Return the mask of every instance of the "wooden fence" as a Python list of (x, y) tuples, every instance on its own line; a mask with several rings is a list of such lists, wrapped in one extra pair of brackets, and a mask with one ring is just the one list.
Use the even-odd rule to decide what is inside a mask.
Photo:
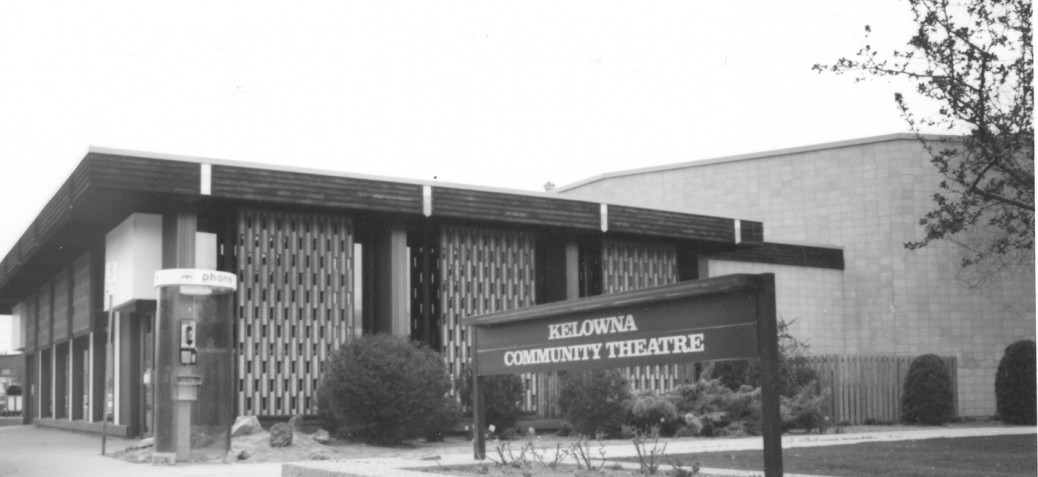
[[(900, 402), (904, 380), (914, 356), (824, 355), (807, 357), (806, 366), (816, 371), (822, 388), (830, 388), (824, 410), (832, 424), (894, 423), (900, 420), (901, 409)], [(683, 384), (691, 384), (699, 378), (693, 365), (689, 364), (633, 368), (626, 368), (626, 374), (634, 392), (649, 390), (664, 392)], [(559, 419), (561, 415), (558, 405), (558, 373), (523, 374), (526, 391), (524, 410), (536, 414), (538, 419)], [(956, 375), (956, 358), (942, 356), (952, 381), (954, 409), (958, 410)]]
[[(901, 412), (900, 402), (904, 380), (914, 356), (829, 355), (808, 357), (807, 366), (817, 372), (820, 383), (830, 391), (825, 411), (832, 423), (862, 424), (867, 422), (884, 423), (899, 422)], [(953, 409), (958, 410), (956, 357), (942, 357), (952, 380), (954, 403)]]

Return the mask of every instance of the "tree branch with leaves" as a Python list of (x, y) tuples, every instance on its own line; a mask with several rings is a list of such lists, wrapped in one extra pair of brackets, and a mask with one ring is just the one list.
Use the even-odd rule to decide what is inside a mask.
[[(932, 163), (944, 178), (933, 196), (934, 207), (920, 219), (926, 237), (905, 243), (906, 248), (915, 250), (938, 240), (953, 240), (956, 235), (983, 228), (986, 237), (982, 246), (968, 249), (962, 261), (966, 267), (992, 255), (1034, 249), (1034, 167), (1032, 7), (1028, 0), (968, 0), (954, 3), (948, 0), (908, 0), (917, 28), (905, 49), (882, 54), (871, 45), (872, 28), (865, 26), (866, 45), (850, 58), (842, 58), (830, 65), (815, 64), (815, 71), (855, 75), (856, 82), (879, 77), (901, 77), (915, 83), (914, 95), (939, 104), (936, 114), (920, 115), (901, 91), (893, 98), (902, 116), (930, 155)], [(923, 132), (947, 134), (937, 137)]]

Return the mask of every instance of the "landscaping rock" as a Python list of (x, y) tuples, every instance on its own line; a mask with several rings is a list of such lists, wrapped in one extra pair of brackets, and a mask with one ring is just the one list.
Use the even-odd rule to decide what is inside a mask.
[(323, 429), (319, 429), (310, 437), (316, 442), (322, 444), (326, 444), (331, 441), (331, 437), (327, 431)]
[(133, 450), (151, 448), (154, 444), (154, 439), (151, 437), (142, 439), (133, 444), (132, 444), (124, 449), (127, 451)]
[(232, 427), (231, 437), (235, 437), (252, 434), (261, 431), (262, 427), (257, 417), (255, 416), (238, 416), (235, 421)]
[(326, 453), (320, 450), (313, 450), (306, 455), (309, 460), (329, 460), (330, 458)]
[(291, 418), (288, 422), (294, 430), (301, 430), (302, 423), (303, 419), (303, 415), (296, 415)]
[(271, 427), (270, 434), (270, 447), (287, 447), (292, 445), (293, 441), (293, 428), (290, 424), (284, 423), (278, 423)]

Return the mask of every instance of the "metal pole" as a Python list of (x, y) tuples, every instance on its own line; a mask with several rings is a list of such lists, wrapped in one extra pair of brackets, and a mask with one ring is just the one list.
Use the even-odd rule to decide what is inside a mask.
[(479, 374), (477, 346), (478, 341), (478, 327), (471, 327), (472, 339), (472, 373), (471, 373), (473, 396), (473, 428), (474, 456), (475, 460), (484, 460), (486, 456), (486, 450), (484, 430), (485, 426), (485, 402), (482, 391), (482, 378)]

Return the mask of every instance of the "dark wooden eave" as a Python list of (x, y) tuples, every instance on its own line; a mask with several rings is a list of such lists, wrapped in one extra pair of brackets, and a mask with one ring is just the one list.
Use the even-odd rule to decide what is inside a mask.
[[(548, 227), (593, 233), (602, 229), (602, 204), (550, 194), (511, 192), (472, 187), (387, 180), (332, 173), (288, 170), (273, 167), (188, 158), (155, 158), (145, 154), (104, 151), (89, 152), (0, 263), (0, 313), (9, 313), (12, 307), (81, 253), (104, 244), (105, 234), (133, 212), (163, 213), (191, 203), (246, 203), (298, 207), (308, 207), (418, 219), (424, 218), (423, 193), (429, 188), (433, 219), (466, 220), (500, 225)], [(705, 251), (730, 251), (762, 242), (762, 223), (616, 205), (607, 205), (606, 226), (609, 234), (632, 235), (686, 241)], [(210, 167), (210, 194), (202, 195), (202, 167)], [(742, 235), (738, 241), (735, 232), (737, 222)]]
[(804, 245), (765, 242), (756, 247), (734, 250), (711, 255), (711, 259), (745, 262), (760, 263), (829, 269), (836, 270), (843, 270), (845, 266), (843, 250), (839, 248)]

